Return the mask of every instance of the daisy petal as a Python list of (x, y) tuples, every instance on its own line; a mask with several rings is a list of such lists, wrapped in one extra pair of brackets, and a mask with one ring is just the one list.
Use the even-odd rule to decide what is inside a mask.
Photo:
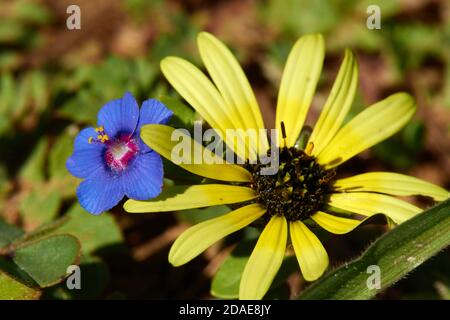
[(377, 192), (400, 196), (421, 195), (430, 197), (437, 201), (442, 201), (450, 197), (450, 192), (438, 186), (423, 180), (414, 177), (396, 173), (386, 172), (369, 172), (342, 179), (335, 180), (334, 188), (348, 192), (359, 192), (363, 191), (370, 192)]
[(124, 194), (121, 181), (118, 176), (109, 175), (103, 168), (100, 168), (86, 179), (87, 180), (82, 181), (77, 189), (77, 197), (81, 206), (90, 213), (97, 215), (110, 209), (119, 203), (119, 201), (123, 198)]
[[(302, 36), (296, 43), (289, 54), (282, 78), (278, 98), (276, 113), (276, 127), (281, 133), (281, 122), (284, 122), (286, 130), (288, 147), (294, 145), (302, 128), (315, 92), (320, 75), (323, 63), (325, 49), (323, 37), (319, 34)], [(279, 133), (279, 145), (283, 145), (283, 137)]]
[[(167, 57), (161, 61), (161, 69), (166, 78), (177, 91), (218, 133), (224, 142), (226, 129), (238, 129), (239, 127), (235, 121), (237, 118), (227, 106), (223, 98), (209, 79), (196, 67), (189, 62), (179, 58), (173, 57)], [(250, 155), (255, 159), (256, 153), (252, 150), (245, 148), (239, 149), (233, 143), (228, 146), (242, 159), (247, 159)], [(238, 138), (243, 147), (248, 145), (240, 134)]]
[(253, 199), (256, 195), (253, 189), (247, 187), (239, 186), (216, 184), (203, 184), (205, 185), (181, 186), (176, 186), (165, 188), (159, 197), (148, 201), (142, 201), (128, 200), (124, 205), (124, 209), (128, 212), (164, 212), (204, 207), (225, 204), (237, 203)]
[(156, 152), (149, 152), (147, 153), (138, 155), (131, 165), (123, 174), (121, 178), (124, 191), (128, 198), (139, 200), (147, 200), (155, 197), (161, 193), (163, 181), (163, 166), (161, 158)]
[[(203, 32), (198, 35), (198, 45), (201, 57), (210, 75), (220, 92), (234, 120), (238, 122), (243, 129), (261, 129), (265, 129), (264, 125), (259, 107), (250, 85), (241, 67), (229, 49), (219, 40), (211, 34)], [(254, 150), (259, 149), (258, 154), (267, 154), (268, 146), (268, 142), (265, 134), (261, 139), (262, 144), (258, 144), (258, 138), (255, 136), (251, 143)]]
[(198, 224), (188, 229), (179, 236), (171, 247), (169, 254), (169, 261), (172, 265), (177, 266), (183, 265), (196, 257), (213, 244), (226, 236), (243, 228), (253, 222), (264, 214), (265, 208), (258, 204), (251, 204), (221, 216)]
[(281, 265), (284, 257), (287, 239), (287, 223), (285, 217), (273, 216), (266, 226), (261, 234), (255, 247), (249, 259), (243, 272), (240, 284), (239, 299), (243, 300), (262, 299), (269, 289), (271, 284)]
[(379, 213), (386, 215), (398, 224), (404, 222), (422, 211), (423, 210), (409, 203), (393, 197), (375, 193), (358, 192), (356, 193), (332, 193), (328, 204), (334, 207), (362, 215), (369, 216)]
[(358, 84), (358, 67), (354, 56), (350, 50), (346, 50), (345, 56), (329, 96), (310, 137), (309, 141), (313, 142), (314, 146), (312, 153), (314, 156), (320, 153), (327, 145), (339, 129), (352, 104)]
[(340, 217), (328, 214), (324, 212), (319, 211), (310, 217), (312, 218), (316, 223), (326, 230), (334, 234), (343, 234), (348, 233), (355, 229), (359, 225), (365, 221), (363, 219), (362, 221), (358, 220)]
[[(226, 163), (223, 159), (212, 153), (190, 137), (187, 133), (182, 130), (178, 130), (168, 126), (155, 124), (151, 125), (145, 125), (141, 130), (141, 138), (149, 147), (157, 152), (162, 156), (178, 165), (188, 171), (201, 176), (217, 180), (225, 181), (246, 182), (250, 181), (251, 177), (250, 173), (242, 167), (238, 165)], [(185, 150), (181, 147), (185, 145), (188, 150)], [(176, 138), (176, 142), (171, 140)]]
[(98, 126), (103, 126), (106, 133), (113, 137), (120, 133), (130, 134), (134, 132), (139, 118), (139, 107), (135, 99), (131, 93), (127, 92), (122, 98), (113, 100), (104, 105), (100, 110), (98, 114)]
[(96, 143), (89, 143), (90, 138), (96, 138), (98, 134), (93, 128), (86, 128), (81, 131), (76, 138), (74, 144), (74, 152), (71, 157), (66, 160), (66, 167), (71, 174), (79, 178), (87, 178), (91, 174), (104, 165), (103, 160), (103, 153), (105, 146), (104, 144)]
[(303, 276), (306, 281), (313, 281), (319, 278), (325, 271), (329, 263), (328, 254), (320, 241), (313, 232), (310, 231), (305, 224), (300, 221), (290, 222), (290, 234), (295, 253)]
[(400, 130), (411, 118), (414, 114), (416, 109), (414, 100), (411, 96), (405, 93), (397, 93), (367, 108), (355, 117), (343, 127), (338, 132), (325, 149), (318, 155), (317, 159), (319, 163), (324, 165), (328, 168), (334, 167), (346, 161), (357, 154), (384, 140)]

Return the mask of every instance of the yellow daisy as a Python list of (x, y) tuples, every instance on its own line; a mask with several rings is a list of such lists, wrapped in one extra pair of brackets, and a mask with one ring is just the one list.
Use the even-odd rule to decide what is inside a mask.
[[(158, 198), (147, 201), (128, 200), (123, 207), (129, 212), (166, 212), (225, 204), (246, 203), (239, 208), (222, 216), (198, 224), (188, 229), (177, 238), (169, 253), (169, 260), (175, 267), (187, 263), (220, 239), (247, 226), (259, 219), (264, 222), (265, 226), (249, 259), (241, 278), (239, 299), (261, 299), (268, 290), (281, 265), (289, 238), (293, 246), (303, 277), (308, 281), (314, 281), (323, 274), (329, 263), (327, 253), (317, 236), (307, 227), (304, 221), (310, 219), (325, 230), (335, 234), (348, 233), (364, 221), (333, 213), (335, 208), (368, 217), (381, 212), (399, 224), (422, 211), (419, 207), (391, 196), (426, 195), (440, 202), (449, 197), (449, 192), (435, 185), (413, 177), (389, 172), (372, 172), (341, 179), (335, 179), (336, 167), (354, 156), (396, 133), (410, 120), (415, 111), (415, 102), (407, 93), (397, 93), (367, 108), (347, 123), (343, 123), (354, 98), (358, 80), (358, 68), (354, 55), (347, 50), (333, 87), (304, 150), (295, 145), (302, 128), (318, 82), (324, 58), (324, 40), (320, 34), (301, 36), (290, 52), (282, 77), (276, 112), (276, 128), (282, 133), (277, 144), (280, 166), (277, 174), (266, 176), (260, 174), (261, 164), (245, 165), (213, 163), (219, 156), (205, 150), (197, 141), (190, 141), (208, 158), (196, 165), (190, 155), (179, 165), (188, 171), (204, 177), (229, 183), (221, 183), (167, 187)], [(179, 94), (224, 138), (226, 129), (265, 129), (255, 96), (241, 67), (227, 47), (210, 33), (199, 33), (198, 44), (201, 57), (212, 80), (188, 61), (175, 57), (167, 57), (161, 63), (162, 72)], [(170, 141), (174, 128), (162, 125), (148, 125), (143, 127), (141, 135), (144, 142), (167, 159), (171, 160), (171, 152), (178, 142)], [(233, 149), (236, 154), (251, 163), (259, 156), (271, 153), (267, 136), (253, 136), (246, 142), (249, 152)]]

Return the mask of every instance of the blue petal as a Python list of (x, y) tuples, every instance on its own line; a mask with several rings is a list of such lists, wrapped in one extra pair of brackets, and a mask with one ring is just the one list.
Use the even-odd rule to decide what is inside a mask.
[(117, 134), (122, 133), (130, 134), (134, 132), (139, 118), (139, 106), (131, 93), (127, 92), (122, 98), (110, 101), (102, 107), (98, 114), (98, 126), (103, 126), (106, 133), (114, 138)]
[(135, 136), (139, 136), (139, 141), (140, 149), (142, 153), (148, 152), (151, 150), (140, 138), (140, 130), (143, 125), (148, 124), (167, 124), (167, 123), (173, 114), (173, 112), (169, 109), (161, 102), (155, 99), (149, 99), (144, 101), (141, 108), (139, 120), (135, 134)]
[(93, 137), (95, 139), (98, 134), (93, 128), (86, 128), (81, 131), (76, 138), (74, 144), (74, 153), (66, 160), (66, 167), (71, 174), (80, 178), (85, 178), (87, 177), (103, 165), (103, 151), (105, 147), (102, 143), (89, 143), (89, 138)]
[(167, 124), (168, 121), (173, 114), (173, 112), (169, 109), (161, 102), (155, 99), (148, 99), (143, 102), (140, 112), (140, 116), (139, 120), (138, 127), (140, 127), (145, 124)]
[(161, 158), (157, 153), (152, 151), (148, 153), (138, 155), (132, 164), (122, 176), (123, 190), (128, 197), (137, 200), (147, 200), (155, 197), (161, 193), (163, 182), (163, 166)]
[(93, 214), (97, 215), (110, 209), (119, 203), (122, 198), (123, 198), (124, 194), (122, 186), (121, 177), (108, 174), (109, 173), (102, 168), (100, 168), (80, 184), (77, 190), (77, 196), (80, 204), (84, 209)]

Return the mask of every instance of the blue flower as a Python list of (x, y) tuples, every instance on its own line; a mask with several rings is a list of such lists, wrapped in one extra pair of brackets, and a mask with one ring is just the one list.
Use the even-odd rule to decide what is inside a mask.
[(135, 98), (127, 92), (122, 98), (110, 101), (98, 112), (98, 128), (84, 128), (76, 138), (74, 144), (74, 152), (65, 164), (71, 175), (84, 179), (77, 189), (77, 197), (82, 207), (91, 213), (97, 215), (117, 205), (124, 196), (138, 200), (146, 200), (157, 196), (161, 192), (163, 180), (163, 167), (161, 157), (146, 145), (140, 138), (140, 128), (146, 124), (166, 124), (173, 113), (160, 102), (154, 99), (144, 101), (140, 110)]

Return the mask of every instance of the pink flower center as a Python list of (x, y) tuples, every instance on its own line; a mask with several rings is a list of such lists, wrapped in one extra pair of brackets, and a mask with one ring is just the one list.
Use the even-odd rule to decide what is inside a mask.
[(126, 169), (130, 163), (135, 157), (139, 150), (138, 146), (135, 140), (131, 138), (127, 135), (125, 135), (111, 141), (108, 141), (104, 157), (107, 164), (112, 170), (117, 171), (122, 171)]

